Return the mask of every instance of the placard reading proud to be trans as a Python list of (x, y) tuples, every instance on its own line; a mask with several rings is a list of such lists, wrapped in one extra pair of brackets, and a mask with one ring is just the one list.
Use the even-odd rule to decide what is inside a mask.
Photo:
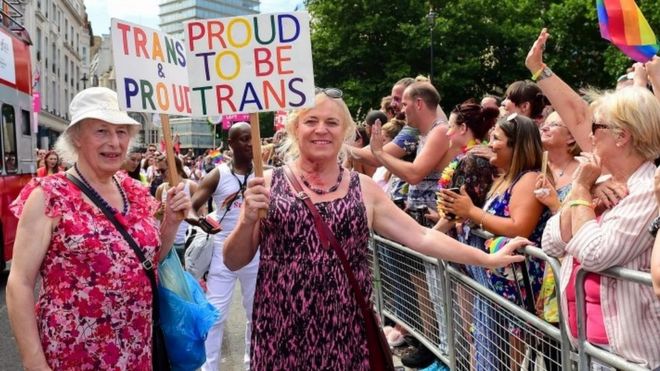
[(308, 13), (303, 12), (259, 14), (227, 18), (188, 21), (184, 24), (187, 56), (186, 60), (189, 80), (191, 105), (195, 116), (214, 116), (240, 112), (249, 113), (314, 106), (314, 84)]
[(188, 83), (187, 57), (184, 43), (165, 34), (153, 29), (117, 19), (112, 19), (111, 32), (114, 60), (115, 75), (120, 106), (127, 111), (150, 112), (190, 116), (193, 112)]

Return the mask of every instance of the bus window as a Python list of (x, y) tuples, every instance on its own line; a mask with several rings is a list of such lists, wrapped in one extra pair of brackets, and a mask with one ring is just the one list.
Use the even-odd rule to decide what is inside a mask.
[(32, 134), (31, 131), (30, 112), (22, 109), (21, 111), (22, 119), (22, 134), (26, 136), (30, 136)]
[(16, 173), (18, 168), (16, 147), (15, 124), (15, 117), (14, 108), (11, 106), (6, 104), (2, 106), (2, 148), (3, 166), (7, 174), (8, 173)]

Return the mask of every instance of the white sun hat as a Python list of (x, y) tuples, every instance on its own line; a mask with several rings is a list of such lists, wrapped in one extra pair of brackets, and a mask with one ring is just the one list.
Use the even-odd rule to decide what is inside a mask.
[(119, 108), (117, 93), (110, 89), (103, 87), (92, 87), (81, 91), (74, 97), (69, 106), (69, 113), (72, 119), (68, 127), (71, 127), (85, 119), (97, 119), (111, 124), (122, 125), (142, 125), (133, 119), (124, 111)]

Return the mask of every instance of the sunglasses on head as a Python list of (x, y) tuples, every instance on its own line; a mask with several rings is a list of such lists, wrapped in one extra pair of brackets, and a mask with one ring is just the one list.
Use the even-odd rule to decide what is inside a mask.
[(322, 88), (316, 87), (315, 90), (315, 94), (323, 93), (327, 96), (334, 99), (343, 98), (343, 91), (337, 88)]

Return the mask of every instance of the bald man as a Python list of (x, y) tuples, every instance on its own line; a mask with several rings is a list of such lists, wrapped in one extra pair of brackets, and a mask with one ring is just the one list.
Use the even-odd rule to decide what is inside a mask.
[(245, 340), (244, 364), (248, 370), (250, 362), (251, 323), (254, 294), (259, 262), (259, 251), (248, 265), (239, 270), (232, 272), (224, 265), (222, 253), (224, 241), (237, 223), (243, 201), (243, 192), (249, 179), (253, 178), (251, 133), (249, 123), (239, 122), (230, 127), (228, 144), (232, 152), (232, 159), (229, 164), (225, 163), (220, 164), (204, 177), (192, 198), (193, 210), (197, 213), (211, 196), (215, 205), (215, 211), (210, 215), (220, 223), (223, 230), (214, 236), (214, 250), (207, 278), (207, 298), (219, 311), (220, 317), (209, 333), (205, 344), (206, 352), (206, 361), (201, 370), (219, 370), (224, 323), (227, 318), (232, 295), (237, 279), (241, 283), (242, 302), (247, 318)]

